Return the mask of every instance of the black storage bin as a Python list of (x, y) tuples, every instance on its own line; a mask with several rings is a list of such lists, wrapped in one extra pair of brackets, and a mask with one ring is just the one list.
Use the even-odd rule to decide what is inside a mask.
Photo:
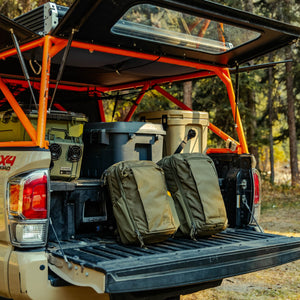
[[(55, 234), (52, 227), (49, 232), (49, 241), (65, 240), (69, 240), (82, 235), (89, 235), (97, 233), (100, 236), (111, 234), (110, 231), (112, 231), (114, 226), (114, 221), (112, 217), (111, 207), (107, 207), (108, 196), (106, 187), (101, 187), (100, 180), (92, 179), (88, 179), (86, 180), (79, 180), (71, 182), (67, 182), (51, 181), (51, 201), (50, 214), (55, 232)], [(110, 214), (110, 218), (108, 221), (108, 214)]]
[(127, 160), (151, 160), (155, 162), (159, 161), (162, 157), (163, 143), (163, 139), (165, 132), (160, 124), (155, 124), (140, 122), (112, 122), (104, 123), (98, 122), (96, 123), (87, 123), (84, 128), (83, 140), (85, 148), (81, 172), (81, 177), (96, 178), (100, 178), (103, 172), (110, 166), (117, 162)]
[(75, 209), (75, 228), (77, 234), (84, 233), (91, 231), (99, 231), (99, 228), (97, 229), (99, 225), (107, 220), (106, 200), (103, 194), (104, 192), (99, 180), (78, 180), (74, 191), (70, 193), (69, 200), (72, 203), (74, 203)]

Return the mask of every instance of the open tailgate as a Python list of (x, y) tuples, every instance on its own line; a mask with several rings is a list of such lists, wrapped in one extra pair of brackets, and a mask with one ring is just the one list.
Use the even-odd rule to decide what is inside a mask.
[[(61, 250), (55, 247), (49, 248), (50, 254), (49, 265), (52, 270), (65, 280), (71, 283), (86, 286), (91, 286), (99, 292), (118, 293), (160, 289), (208, 282), (280, 265), (300, 258), (300, 238), (288, 237), (245, 230), (229, 229), (214, 236), (196, 241), (184, 239), (171, 239), (163, 243), (151, 245), (146, 248), (134, 246), (127, 246), (103, 240), (99, 241), (87, 239), (76, 242), (62, 244), (63, 252), (71, 264), (68, 269)], [(78, 274), (91, 274), (83, 279)], [(80, 273), (75, 265), (80, 266)], [(99, 274), (98, 280), (96, 274)]]

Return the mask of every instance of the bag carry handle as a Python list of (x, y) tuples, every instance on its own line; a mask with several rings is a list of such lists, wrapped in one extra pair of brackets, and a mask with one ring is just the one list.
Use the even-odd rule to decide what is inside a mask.
[(188, 141), (196, 136), (196, 131), (194, 129), (190, 129), (188, 132), (187, 136), (185, 136), (185, 137), (180, 144), (174, 153), (175, 154), (180, 153), (184, 148)]

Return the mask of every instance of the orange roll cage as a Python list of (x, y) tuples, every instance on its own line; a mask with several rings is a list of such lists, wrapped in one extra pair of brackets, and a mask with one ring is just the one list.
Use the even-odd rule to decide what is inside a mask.
[[(57, 88), (68, 90), (79, 91), (94, 91), (98, 93), (135, 88), (142, 88), (136, 100), (125, 119), (125, 121), (129, 121), (134, 113), (136, 108), (141, 101), (144, 95), (148, 90), (153, 88), (181, 108), (187, 110), (192, 110), (159, 86), (165, 83), (207, 77), (217, 75), (225, 85), (227, 90), (233, 116), (236, 123), (236, 129), (239, 141), (238, 142), (212, 124), (209, 124), (209, 129), (223, 139), (233, 141), (236, 145), (236, 150), (232, 151), (228, 149), (209, 149), (208, 152), (227, 153), (227, 152), (242, 153), (248, 153), (248, 149), (238, 108), (236, 106), (235, 95), (229, 71), (227, 68), (218, 67), (195, 62), (147, 54), (104, 46), (95, 45), (81, 42), (73, 41), (70, 47), (85, 49), (91, 52), (96, 51), (144, 59), (147, 60), (190, 67), (200, 70), (191, 74), (176, 76), (164, 77), (164, 78), (118, 85), (109, 87), (69, 83), (60, 83)], [(48, 143), (45, 139), (46, 124), (48, 104), (48, 90), (56, 85), (50, 81), (51, 63), (51, 59), (67, 45), (67, 41), (63, 39), (52, 37), (47, 35), (44, 37), (20, 46), (22, 52), (39, 47), (43, 47), (43, 53), (41, 74), (41, 78), (32, 80), (33, 86), (39, 88), (38, 118), (37, 129), (34, 128), (24, 112), (7, 86), (7, 84), (20, 84), (24, 87), (29, 87), (25, 80), (13, 78), (2, 78), (0, 73), (0, 89), (20, 120), (26, 131), (29, 135), (32, 141), (0, 142), (0, 147), (33, 147), (48, 148)], [(0, 53), (0, 59), (4, 59), (17, 54), (16, 49), (11, 49)], [(100, 95), (98, 102), (101, 121), (105, 122), (105, 116), (102, 101)], [(55, 107), (60, 110), (65, 110), (62, 106), (54, 103)]]

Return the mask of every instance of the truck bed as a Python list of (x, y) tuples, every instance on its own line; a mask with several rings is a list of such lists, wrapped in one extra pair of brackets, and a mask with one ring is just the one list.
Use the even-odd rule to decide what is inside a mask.
[[(202, 238), (197, 241), (186, 239), (173, 238), (159, 244), (149, 245), (145, 249), (138, 246), (125, 246), (114, 241), (94, 238), (84, 238), (70, 242), (61, 242), (61, 246), (69, 261), (105, 274), (105, 293), (121, 293), (160, 289), (210, 282), (283, 264), (300, 258), (300, 238), (288, 237), (241, 229), (228, 229), (218, 234), (207, 238)], [(64, 259), (63, 253), (56, 243), (50, 243), (48, 250), (51, 256)]]

